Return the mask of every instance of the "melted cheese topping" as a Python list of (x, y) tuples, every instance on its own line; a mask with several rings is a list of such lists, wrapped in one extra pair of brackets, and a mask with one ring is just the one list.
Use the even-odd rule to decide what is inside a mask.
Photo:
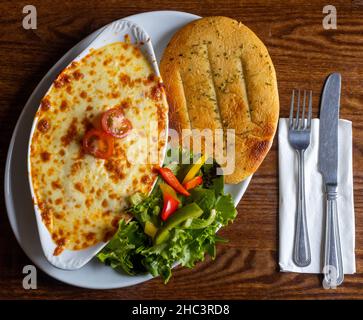
[[(162, 135), (166, 127), (167, 106), (164, 101), (164, 92), (159, 78), (153, 75), (152, 69), (147, 60), (136, 46), (126, 43), (119, 42), (94, 50), (78, 62), (74, 62), (63, 71), (54, 82), (48, 93), (43, 99), (37, 114), (37, 121), (31, 144), (30, 160), (32, 181), (36, 202), (41, 212), (42, 218), (58, 247), (54, 254), (59, 254), (64, 249), (79, 250), (109, 239), (115, 232), (120, 218), (124, 217), (123, 211), (127, 205), (127, 197), (136, 192), (149, 193), (156, 179), (153, 166), (161, 162), (165, 141)], [(92, 121), (103, 112), (120, 105), (133, 126), (132, 133), (124, 139), (116, 139), (113, 157), (106, 160), (96, 158), (83, 152), (82, 139), (86, 131), (92, 127)], [(153, 151), (161, 157), (154, 163), (135, 163), (129, 160), (135, 159), (148, 149), (148, 142), (154, 145)]]

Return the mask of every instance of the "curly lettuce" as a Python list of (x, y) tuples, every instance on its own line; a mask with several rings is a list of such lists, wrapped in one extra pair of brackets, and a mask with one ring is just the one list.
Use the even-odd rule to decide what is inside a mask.
[[(159, 218), (159, 214), (162, 207), (162, 196), (157, 185), (150, 196), (146, 197), (135, 195), (130, 199), (131, 205), (128, 210), (136, 219), (127, 224), (120, 220), (118, 231), (109, 243), (98, 255), (99, 260), (115, 269), (132, 275), (147, 271), (154, 276), (161, 276), (166, 284), (172, 275), (172, 268), (177, 262), (183, 266), (191, 268), (199, 261), (203, 261), (207, 253), (214, 259), (216, 255), (216, 244), (225, 240), (216, 235), (219, 228), (226, 225), (234, 219), (237, 213), (231, 195), (223, 193), (224, 181), (223, 176), (216, 176), (216, 163), (204, 165), (201, 170), (204, 184), (191, 191), (191, 196), (186, 198), (181, 197), (182, 206), (195, 201), (203, 210), (203, 214), (197, 221), (202, 228), (195, 228), (196, 222), (184, 223), (171, 230), (169, 238), (159, 245), (154, 245), (151, 238), (144, 233), (144, 226), (147, 221), (151, 221), (158, 228), (162, 223)], [(172, 168), (177, 172), (184, 168)], [(210, 210), (214, 210), (212, 216)]]

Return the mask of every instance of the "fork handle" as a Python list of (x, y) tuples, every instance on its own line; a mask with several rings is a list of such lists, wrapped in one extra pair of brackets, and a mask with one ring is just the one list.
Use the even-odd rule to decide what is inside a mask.
[(296, 265), (300, 267), (304, 267), (308, 266), (311, 262), (311, 254), (308, 231), (306, 215), (305, 194), (305, 188), (304, 165), (304, 150), (297, 150), (298, 156), (298, 192), (297, 205), (296, 218), (295, 235), (293, 255), (293, 260)]
[(324, 277), (323, 284), (324, 288), (333, 288), (339, 285), (343, 282), (344, 278), (343, 266), (339, 232), (339, 226), (337, 204), (337, 186), (326, 185), (326, 190), (327, 199), (326, 208), (326, 222), (325, 245), (325, 250), (324, 271), (323, 269)]

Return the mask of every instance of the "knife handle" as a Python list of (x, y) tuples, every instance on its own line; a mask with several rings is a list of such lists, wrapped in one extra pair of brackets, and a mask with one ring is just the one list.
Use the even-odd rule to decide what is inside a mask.
[(311, 264), (311, 254), (308, 231), (306, 215), (305, 190), (304, 160), (304, 150), (298, 150), (298, 190), (296, 218), (295, 229), (295, 234), (293, 256), (293, 260), (296, 265), (300, 267), (305, 267)]
[(342, 283), (344, 279), (343, 265), (342, 260), (341, 248), (339, 232), (339, 225), (337, 205), (337, 186), (326, 185), (326, 190), (327, 199), (326, 208), (326, 222), (325, 245), (325, 256), (323, 274), (324, 272), (324, 277), (323, 284), (324, 288), (334, 288)]

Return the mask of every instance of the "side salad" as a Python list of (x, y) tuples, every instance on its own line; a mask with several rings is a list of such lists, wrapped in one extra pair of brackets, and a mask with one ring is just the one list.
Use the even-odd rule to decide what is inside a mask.
[(236, 217), (236, 212), (231, 195), (224, 193), (224, 176), (215, 174), (219, 165), (214, 161), (206, 164), (206, 157), (202, 156), (192, 165), (169, 163), (158, 169), (159, 177), (150, 196), (135, 194), (129, 198), (130, 206), (127, 210), (135, 218), (128, 223), (121, 219), (117, 232), (107, 245), (98, 255), (99, 260), (117, 270), (132, 275), (148, 272), (155, 276), (160, 275), (167, 284), (172, 274), (172, 266), (179, 262), (183, 266), (191, 268), (199, 261), (203, 261), (206, 253), (214, 259), (216, 255), (216, 243), (226, 241), (215, 234), (219, 228), (226, 225)]

